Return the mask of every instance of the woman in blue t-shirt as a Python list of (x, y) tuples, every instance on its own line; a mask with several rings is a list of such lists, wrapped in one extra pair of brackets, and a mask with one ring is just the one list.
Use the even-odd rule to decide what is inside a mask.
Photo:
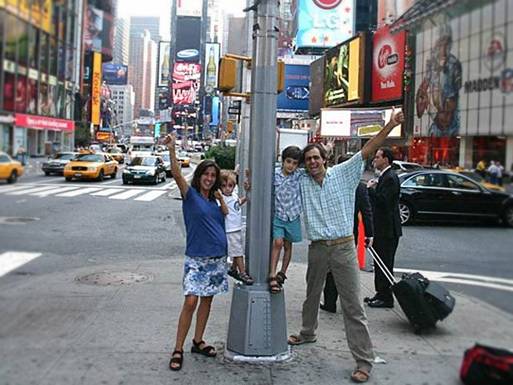
[(197, 308), (195, 329), (191, 352), (201, 354), (210, 357), (215, 357), (217, 352), (215, 348), (206, 344), (203, 340), (203, 336), (209, 316), (213, 295), (228, 291), (227, 268), (226, 258), (227, 246), (224, 217), (228, 212), (228, 208), (224, 202), (220, 189), (220, 170), (217, 164), (211, 160), (204, 160), (196, 167), (190, 187), (181, 173), (181, 168), (176, 156), (175, 149), (176, 135), (167, 135), (164, 141), (168, 148), (171, 162), (171, 172), (183, 198), (182, 208), (186, 231), (186, 243), (183, 285), (185, 300), (180, 314), (176, 338), (175, 348), (169, 364), (170, 370), (180, 370), (183, 363), (183, 346), (190, 327), (193, 315)]

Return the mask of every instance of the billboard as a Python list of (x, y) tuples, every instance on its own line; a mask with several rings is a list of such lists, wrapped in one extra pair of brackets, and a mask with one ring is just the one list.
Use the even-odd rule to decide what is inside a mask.
[(372, 74), (372, 92), (371, 101), (384, 101), (401, 99), (403, 94), (403, 80), (405, 48), (406, 40), (406, 32), (402, 31), (391, 35), (388, 25), (377, 30), (373, 37)]
[(84, 28), (83, 37), (85, 50), (100, 52), (110, 58), (112, 58), (113, 36), (113, 16), (107, 12), (88, 4), (84, 19)]
[[(498, 28), (491, 17), (484, 18), (481, 23), (475, 25), (475, 13), (465, 13), (443, 22), (416, 35), (415, 95), (414, 136), (434, 137), (481, 136), (504, 136), (513, 134), (513, 107), (513, 56), (510, 45), (513, 40), (513, 30), (511, 22)], [(499, 0), (479, 8), (479, 12), (484, 15), (505, 15), (511, 7), (511, 2), (507, 0)]]
[(0, 2), (0, 8), (5, 8), (9, 10), (15, 15), (48, 33), (52, 33), (52, 18), (53, 0), (42, 0), (38, 1), (20, 0), (4, 0)]
[(176, 39), (175, 50), (176, 54), (175, 59), (176, 62), (190, 62), (199, 63), (200, 59), (199, 54), (200, 50), (201, 32), (201, 18), (195, 17), (183, 17), (177, 17), (176, 26)]
[(363, 59), (364, 59), (364, 36), (360, 35), (337, 46), (327, 51), (325, 60), (324, 83), (324, 106), (326, 107), (338, 105), (350, 102), (358, 101), (363, 98), (363, 76), (365, 71)]
[(286, 64), (285, 69), (285, 90), (277, 95), (277, 111), (284, 112), (293, 112), (308, 111), (309, 98), (310, 94), (310, 69), (308, 65), (300, 65)]
[(195, 102), (197, 93), (200, 85), (201, 69), (201, 65), (196, 63), (175, 63), (172, 76), (173, 81), (172, 92), (173, 104), (183, 105), (192, 104)]
[[(321, 121), (320, 126), (321, 132), (321, 136), (333, 137), (357, 138), (362, 137), (371, 137), (377, 134), (381, 129), (390, 119), (392, 113), (392, 109), (373, 110), (374, 109), (321, 109)], [(397, 126), (392, 130), (388, 136), (390, 138), (401, 138), (401, 126)]]
[(92, 59), (93, 62), (92, 67), (91, 90), (91, 123), (95, 125), (100, 125), (100, 107), (101, 99), (102, 65), (102, 60), (101, 53), (97, 52), (93, 52)]
[(202, 0), (176, 0), (175, 5), (176, 3), (176, 12), (177, 16), (189, 16), (202, 17)]
[(385, 25), (390, 25), (396, 20), (403, 14), (414, 4), (415, 0), (378, 0), (377, 20), (377, 24), (378, 28), (379, 28)]
[(220, 43), (206, 43), (205, 48), (205, 56), (204, 60), (205, 68), (205, 72), (204, 76), (205, 82), (205, 90), (208, 94), (212, 93), (217, 86), (218, 78), (219, 65), (220, 55)]
[(102, 77), (103, 81), (110, 85), (127, 85), (128, 66), (120, 64), (104, 63), (102, 66)]
[(158, 79), (157, 84), (160, 87), (165, 87), (169, 86), (170, 74), (170, 42), (166, 41), (159, 41), (159, 48), (158, 71), (157, 75)]
[(296, 48), (307, 47), (313, 47), (330, 48), (352, 37), (354, 33), (355, 0), (297, 0), (296, 19), (297, 17), (296, 44)]

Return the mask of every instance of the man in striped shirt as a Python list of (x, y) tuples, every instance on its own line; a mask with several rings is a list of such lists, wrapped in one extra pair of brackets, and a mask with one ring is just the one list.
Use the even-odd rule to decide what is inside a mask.
[(374, 357), (373, 349), (367, 325), (367, 318), (360, 297), (360, 289), (359, 272), (353, 237), (353, 224), (355, 201), (355, 191), (363, 173), (365, 160), (374, 155), (393, 128), (404, 121), (404, 113), (394, 111), (390, 120), (380, 132), (366, 143), (362, 149), (349, 160), (326, 170), (327, 154), (323, 147), (316, 143), (307, 145), (303, 151), (303, 158), (307, 173), (300, 180), (302, 201), (305, 225), (310, 243), (308, 255), (307, 284), (307, 292), (302, 311), (302, 327), (300, 332), (289, 337), (288, 344), (295, 345), (316, 341), (316, 331), (318, 324), (318, 309), (326, 275), (328, 271), (332, 273), (341, 301), (348, 345), (356, 362), (356, 367), (350, 378), (356, 382), (368, 382)]

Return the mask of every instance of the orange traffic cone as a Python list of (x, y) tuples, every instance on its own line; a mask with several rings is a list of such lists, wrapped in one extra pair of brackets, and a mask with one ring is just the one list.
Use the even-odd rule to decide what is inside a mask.
[(365, 245), (365, 230), (361, 214), (360, 212), (358, 215), (358, 233), (357, 252), (359, 267), (362, 271), (365, 267), (365, 256), (366, 252)]

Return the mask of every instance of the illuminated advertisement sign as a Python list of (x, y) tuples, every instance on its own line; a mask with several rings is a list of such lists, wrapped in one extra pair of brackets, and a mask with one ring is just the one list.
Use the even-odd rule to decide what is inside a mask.
[(217, 86), (219, 65), (220, 51), (220, 47), (219, 43), (206, 43), (205, 48), (205, 57), (204, 61), (205, 67), (205, 72), (204, 76), (205, 82), (205, 90), (208, 94), (212, 93)]
[(298, 0), (296, 14), (297, 20), (296, 43), (296, 47), (320, 47), (327, 48), (332, 47), (343, 41), (353, 37), (354, 27), (355, 0)]
[(176, 0), (176, 12), (177, 16), (189, 16), (202, 17), (202, 0)]
[(286, 64), (285, 69), (285, 90), (277, 95), (277, 111), (284, 112), (308, 111), (308, 105), (310, 93), (309, 83), (310, 81), (310, 67), (306, 65), (298, 65)]
[(201, 18), (195, 17), (177, 17), (176, 28), (176, 43), (175, 47), (176, 51), (175, 62), (186, 62), (199, 63), (200, 59), (199, 53), (200, 51), (201, 25)]
[[(344, 137), (348, 138), (367, 137), (371, 137), (377, 134), (390, 119), (392, 113), (392, 109), (375, 110), (373, 109), (321, 109), (321, 121), (320, 125), (321, 131), (321, 136), (330, 137)], [(401, 138), (401, 126), (396, 126), (387, 137), (394, 138)]]
[(52, 26), (51, 22), (53, 5), (54, 1), (50, 0), (31, 1), (25, 0), (4, 0), (0, 2), (0, 8), (6, 8), (22, 19), (27, 21), (48, 33), (52, 33)]
[(93, 52), (93, 60), (91, 86), (91, 123), (95, 125), (100, 125), (100, 115), (101, 93), (102, 73), (101, 75), (102, 65), (102, 60), (101, 53), (97, 52)]
[(403, 94), (403, 83), (404, 59), (406, 36), (406, 32), (402, 31), (392, 35), (386, 25), (375, 32), (373, 39), (372, 74), (372, 101), (381, 101), (401, 99)]
[(327, 107), (360, 100), (363, 95), (363, 84), (364, 66), (363, 59), (364, 39), (361, 35), (329, 50), (326, 54), (324, 78), (324, 106)]
[(88, 4), (84, 19), (84, 28), (83, 37), (85, 49), (86, 50), (101, 52), (111, 58), (112, 57), (113, 37), (113, 18), (111, 14)]
[(103, 81), (110, 85), (127, 85), (128, 66), (120, 64), (104, 63), (102, 66), (102, 77)]
[(383, 26), (392, 24), (395, 20), (407, 11), (413, 4), (416, 0), (378, 0), (378, 8), (377, 12), (378, 20), (378, 28)]
[(159, 50), (158, 73), (158, 81), (157, 83), (159, 87), (165, 87), (169, 85), (170, 76), (170, 42), (160, 41), (159, 44)]
[(195, 102), (197, 93), (199, 89), (201, 73), (201, 65), (194, 63), (175, 63), (172, 76), (173, 82), (172, 90), (173, 104), (184, 105), (192, 104)]

